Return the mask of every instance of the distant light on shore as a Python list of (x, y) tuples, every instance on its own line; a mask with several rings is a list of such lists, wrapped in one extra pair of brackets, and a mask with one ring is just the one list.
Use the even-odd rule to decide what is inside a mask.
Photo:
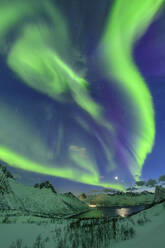
[(89, 204), (88, 206), (92, 208), (96, 208), (96, 205), (94, 204)]

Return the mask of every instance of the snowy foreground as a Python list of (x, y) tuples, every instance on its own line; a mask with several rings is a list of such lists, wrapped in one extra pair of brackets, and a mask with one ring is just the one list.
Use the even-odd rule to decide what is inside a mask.
[(26, 217), (26, 218), (18, 216), (15, 220), (15, 224), (5, 224), (11, 221), (9, 217), (7, 221), (5, 219), (3, 224), (0, 224), (0, 247), (7, 248), (38, 248), (36, 247), (45, 248), (97, 248), (134, 248), (138, 247), (143, 248), (165, 248), (165, 203), (161, 203), (130, 217), (124, 218), (111, 218), (89, 219), (49, 219), (37, 217)]
[[(7, 176), (1, 172), (0, 183), (0, 248), (138, 248), (165, 248), (165, 201), (161, 203), (157, 204), (150, 208), (142, 211), (138, 214), (123, 218), (119, 217), (97, 218), (74, 218), (77, 214), (89, 211), (88, 205), (77, 198), (71, 193), (58, 194), (49, 188), (44, 188), (40, 189), (24, 185)], [(164, 192), (161, 188), (157, 188), (157, 197), (154, 199), (160, 200), (164, 199)]]
[(139, 225), (136, 224), (134, 227), (136, 234), (134, 238), (126, 241), (117, 243), (112, 246), (114, 248), (164, 248), (165, 246), (165, 203), (161, 204), (159, 204), (132, 217), (130, 218), (133, 220), (137, 223), (140, 215), (145, 213), (146, 222), (145, 220), (143, 225), (143, 222)]

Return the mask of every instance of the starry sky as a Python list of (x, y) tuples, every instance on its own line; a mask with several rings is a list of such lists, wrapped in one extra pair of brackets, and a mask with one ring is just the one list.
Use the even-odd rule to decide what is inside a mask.
[[(165, 159), (164, 155), (165, 145), (165, 97), (165, 68), (165, 37), (164, 26), (165, 22), (164, 5), (157, 9), (144, 31), (144, 23), (139, 21), (136, 29), (141, 31), (129, 36), (130, 27), (134, 22), (124, 22), (119, 36), (117, 29), (121, 24), (119, 20), (115, 21), (115, 10), (118, 15), (117, 8), (111, 0), (98, 1), (90, 0), (79, 1), (73, 0), (68, 1), (62, 0), (52, 1), (46, 6), (42, 0), (39, 5), (34, 1), (24, 1), (14, 0), (13, 3), (0, 0), (1, 8), (6, 13), (0, 22), (0, 73), (1, 77), (0, 86), (0, 160), (7, 165), (19, 181), (32, 185), (41, 181), (49, 180), (59, 192), (70, 191), (77, 193), (103, 187), (109, 187), (123, 189), (133, 184), (135, 180), (153, 178), (157, 179), (161, 174), (165, 174)], [(116, 47), (117, 41), (123, 37), (122, 46), (132, 57), (131, 61), (142, 78), (148, 90), (144, 91), (136, 77), (134, 82), (140, 95), (131, 85), (126, 85), (125, 81), (130, 83), (130, 74), (120, 61), (124, 54), (120, 53), (120, 44)], [(121, 22), (134, 16), (135, 12), (139, 13), (142, 6), (131, 9), (127, 5), (123, 11), (123, 18)], [(152, 4), (152, 0), (148, 0), (148, 4)], [(152, 100), (150, 104), (150, 95)]]

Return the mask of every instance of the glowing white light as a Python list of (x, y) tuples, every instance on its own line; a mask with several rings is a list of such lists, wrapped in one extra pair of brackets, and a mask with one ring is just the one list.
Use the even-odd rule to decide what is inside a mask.
[(115, 176), (114, 179), (117, 180), (118, 180), (118, 176)]
[(92, 204), (87, 205), (92, 208), (96, 208), (96, 205)]
[(129, 208), (120, 208), (122, 209), (117, 209), (117, 211), (118, 215), (124, 218), (125, 217), (129, 214)]

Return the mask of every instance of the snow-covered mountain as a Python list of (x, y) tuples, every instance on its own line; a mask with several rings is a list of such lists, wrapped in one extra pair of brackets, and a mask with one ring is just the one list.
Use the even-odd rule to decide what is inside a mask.
[(127, 193), (122, 192), (118, 193), (111, 195), (113, 194), (98, 193), (100, 194), (87, 195), (87, 198), (83, 199), (83, 201), (88, 203), (89, 204), (93, 205), (109, 207), (114, 206), (126, 206), (145, 205), (152, 204), (154, 199), (154, 194), (146, 191), (146, 192), (144, 191), (140, 193), (130, 192), (125, 192)]
[(58, 194), (53, 192), (51, 188), (42, 188), (42, 189), (29, 186), (23, 184), (18, 182), (10, 177), (6, 177), (6, 176), (1, 169), (0, 178), (0, 209), (10, 209), (17, 210), (21, 211), (25, 213), (30, 213), (44, 215), (44, 216), (48, 215), (54, 217), (65, 217), (80, 213), (88, 210), (89, 208), (87, 204), (81, 201), (71, 193)]

